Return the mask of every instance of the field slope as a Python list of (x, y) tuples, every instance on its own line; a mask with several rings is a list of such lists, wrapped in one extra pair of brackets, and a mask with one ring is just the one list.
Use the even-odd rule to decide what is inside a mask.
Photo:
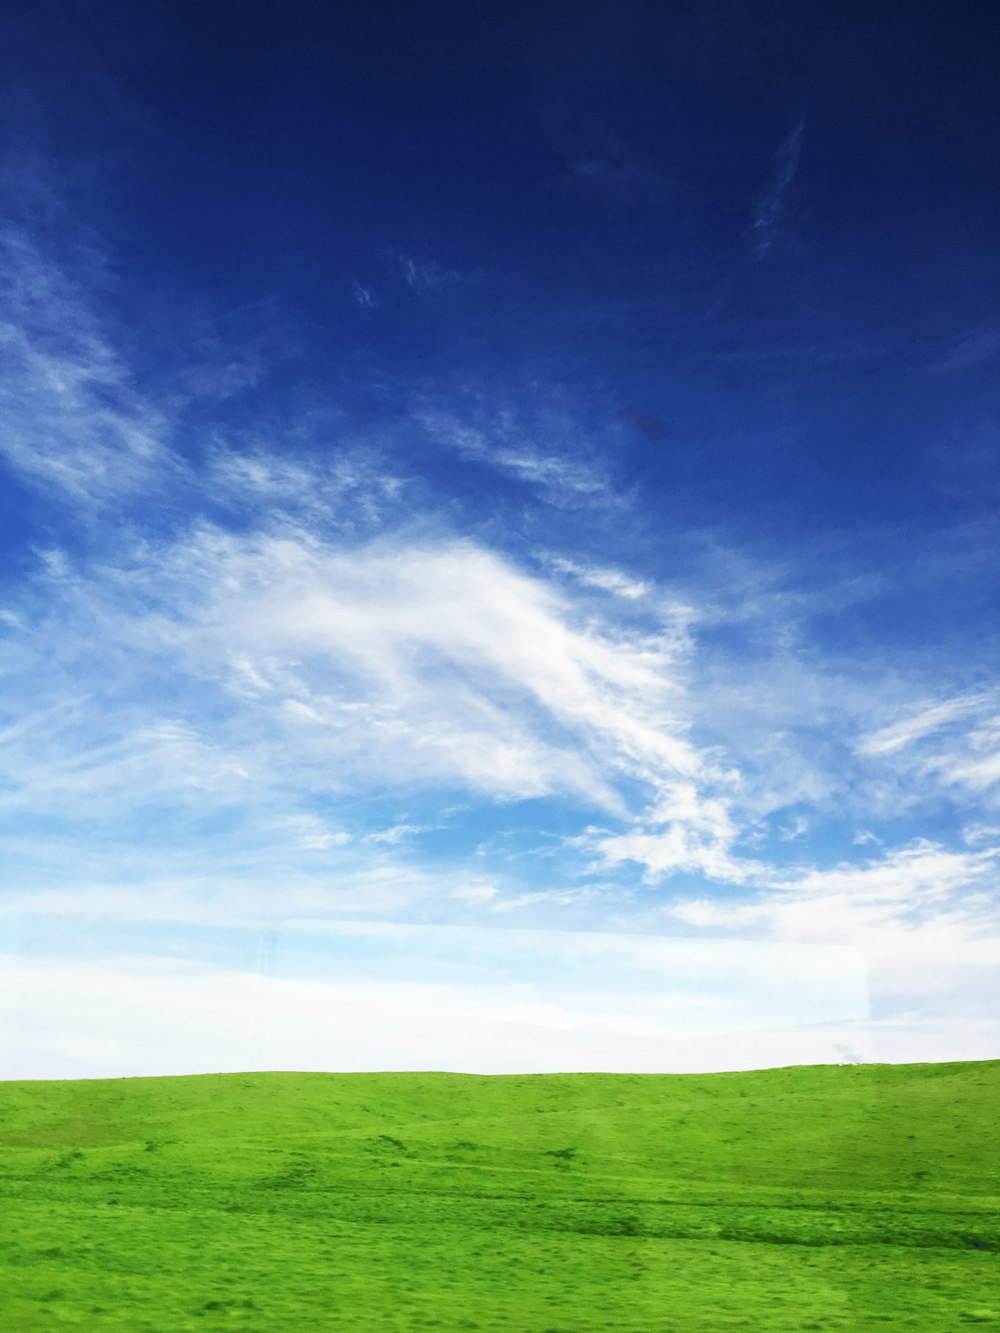
[(261, 1074), (71, 1082), (0, 1083), (0, 1328), (127, 1330), (510, 1330), (514, 1333), (585, 1333), (589, 1330), (916, 1330), (945, 1333), (976, 1324), (1000, 1326), (999, 1062), (940, 1065), (814, 1067), (704, 1076), (579, 1075), (484, 1077), (444, 1074)]

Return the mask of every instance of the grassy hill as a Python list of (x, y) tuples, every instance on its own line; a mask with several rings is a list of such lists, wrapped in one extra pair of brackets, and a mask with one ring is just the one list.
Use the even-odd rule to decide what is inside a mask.
[(813, 1067), (706, 1076), (369, 1074), (259, 1074), (99, 1081), (0, 1083), (0, 1328), (23, 1332), (64, 1327), (100, 1330), (510, 1330), (514, 1333), (583, 1333), (590, 1330), (825, 1330), (897, 1328), (946, 1333), (976, 1323), (1000, 1325), (1000, 1062), (941, 1065)]

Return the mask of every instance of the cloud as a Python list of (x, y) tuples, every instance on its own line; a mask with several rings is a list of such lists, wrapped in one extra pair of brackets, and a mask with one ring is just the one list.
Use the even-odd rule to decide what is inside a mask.
[(924, 839), (895, 849), (862, 864), (846, 863), (831, 869), (807, 869), (788, 879), (775, 881), (761, 899), (747, 902), (694, 900), (678, 904), (670, 913), (688, 924), (743, 927), (762, 924), (784, 936), (840, 938), (853, 935), (860, 927), (894, 922), (951, 899), (957, 893), (990, 881), (996, 870), (997, 848), (978, 851), (952, 851)]
[(572, 422), (555, 411), (542, 411), (523, 421), (508, 407), (491, 413), (479, 402), (467, 416), (441, 404), (421, 403), (414, 408), (414, 419), (435, 441), (463, 457), (486, 464), (542, 492), (549, 502), (560, 507), (585, 504), (613, 507), (620, 503), (605, 469), (583, 445), (581, 432)]
[(755, 253), (758, 259), (763, 259), (773, 247), (777, 225), (785, 204), (785, 198), (796, 174), (805, 130), (805, 116), (803, 111), (776, 155), (775, 172), (760, 200), (752, 226)]
[(129, 699), (113, 718), (102, 717), (93, 696), (79, 695), (34, 710), (0, 732), (8, 757), (7, 778), (0, 796), (0, 812), (73, 810), (95, 813), (166, 800), (182, 806), (239, 800), (249, 785), (250, 772), (245, 757), (207, 737), (191, 722), (156, 715)]
[(809, 831), (809, 821), (802, 816), (796, 816), (792, 824), (779, 829), (777, 834), (782, 841), (793, 841), (803, 836)]
[(477, 904), (488, 903), (496, 898), (500, 891), (496, 886), (489, 884), (473, 884), (454, 889), (451, 897)]
[(872, 1034), (882, 1058), (918, 1060), (987, 1058), (995, 1053), (1000, 1027), (994, 1020), (994, 998), (1000, 985), (1000, 904), (998, 900), (1000, 845), (957, 852), (927, 840), (918, 840), (859, 865), (845, 864), (827, 870), (807, 869), (777, 881), (748, 901), (704, 897), (679, 901), (666, 910), (670, 918), (709, 932), (728, 930), (765, 939), (837, 943), (861, 949), (870, 979), (874, 1024)]
[(363, 311), (370, 312), (377, 308), (379, 303), (372, 289), (355, 280), (351, 285), (352, 298)]
[(400, 823), (387, 828), (367, 833), (365, 840), (371, 843), (388, 846), (397, 845), (414, 836), (434, 830), (438, 826), (407, 823)]
[(601, 896), (599, 888), (590, 885), (569, 889), (548, 889), (517, 894), (492, 903), (490, 908), (497, 913), (515, 912), (526, 907), (536, 907), (543, 904), (549, 906), (566, 907), (589, 901)]
[[(602, 626), (560, 590), (470, 542), (390, 539), (345, 547), (326, 543), (301, 528), (238, 536), (204, 524), (185, 540), (156, 547), (137, 546), (122, 562), (39, 575), (45, 601), (59, 609), (10, 642), (11, 663), (20, 667), (25, 698), (33, 699), (10, 739), (19, 745), (5, 802), (132, 801), (193, 787), (225, 793), (281, 786), (329, 792), (374, 788), (453, 787), (503, 801), (557, 794), (620, 813), (627, 805), (619, 784), (640, 782), (653, 796), (679, 778), (696, 784), (706, 761), (687, 735), (679, 676), (684, 636)], [(44, 665), (57, 622), (61, 641), (57, 662)]]
[(647, 583), (639, 579), (632, 578), (616, 569), (581, 563), (555, 556), (550, 561), (551, 566), (559, 572), (568, 574), (583, 585), (611, 592), (628, 600), (635, 600), (644, 597), (650, 590)]
[[(569, 579), (532, 574), (479, 543), (398, 530), (365, 539), (336, 518), (342, 494), (379, 492), (379, 468), (356, 463), (345, 481), (302, 459), (223, 454), (214, 465), (219, 495), (261, 497), (257, 526), (237, 533), (203, 521), (174, 538), (120, 543), (114, 559), (71, 560), (63, 551), (47, 552), (32, 591), (13, 603), (0, 637), (0, 661), (16, 716), (7, 725), (8, 781), (0, 796), (0, 813), (126, 822), (152, 807), (191, 819), (196, 809), (256, 818), (287, 843), (295, 827), (302, 856), (330, 853), (348, 834), (373, 851), (440, 823), (440, 807), (458, 797), (492, 804), (542, 800), (563, 802), (580, 822), (556, 840), (585, 877), (635, 869), (650, 887), (680, 875), (753, 891), (766, 881), (785, 834), (818, 829), (829, 812), (863, 811), (868, 826), (877, 808), (869, 767), (905, 754), (947, 716), (968, 723), (963, 760), (921, 757), (924, 775), (988, 794), (996, 737), (987, 719), (953, 703), (942, 713), (920, 708), (852, 749), (847, 744), (857, 712), (872, 712), (871, 693), (810, 667), (795, 638), (774, 640), (763, 657), (717, 654), (698, 637), (726, 619), (703, 588), (681, 597), (608, 567), (552, 556), (547, 565)], [(388, 802), (369, 822), (311, 824), (319, 805), (346, 799)], [(841, 736), (840, 749), (816, 741), (831, 733)], [(423, 793), (411, 815), (399, 803)], [(330, 511), (309, 510), (310, 497)]]
[(952, 851), (939, 844), (919, 838), (910, 845), (890, 851), (859, 866), (848, 864), (830, 869), (811, 869), (778, 885), (786, 901), (829, 910), (829, 904), (851, 905), (860, 910), (903, 907), (908, 912), (917, 911), (927, 904), (947, 900), (956, 892), (978, 884), (995, 873), (996, 849), (978, 852)]
[(293, 836), (302, 848), (308, 851), (324, 852), (343, 847), (351, 842), (351, 835), (343, 830), (332, 828), (322, 819), (312, 814), (301, 814), (284, 817), (275, 821), (275, 828), (287, 829)]
[(968, 845), (974, 845), (978, 843), (989, 842), (1000, 844), (1000, 827), (976, 823), (968, 826), (963, 831), (963, 841)]
[(981, 694), (961, 696), (922, 708), (918, 711), (865, 737), (858, 745), (859, 752), (866, 755), (881, 756), (895, 753), (928, 735), (939, 730), (948, 723), (975, 710), (984, 702), (985, 696)]
[(87, 280), (82, 283), (64, 266), (38, 249), (26, 232), (9, 226), (0, 228), (0, 266), (5, 274), (0, 290), (0, 364), (3, 370), (0, 399), (5, 425), (0, 438), (0, 455), (30, 483), (75, 503), (100, 504), (117, 501), (183, 469), (167, 447), (167, 419), (136, 387), (128, 369), (111, 345), (91, 304)]
[(939, 703), (925, 706), (895, 723), (863, 738), (857, 747), (860, 754), (893, 763), (910, 780), (925, 789), (957, 787), (985, 796), (1000, 782), (1000, 703), (995, 689), (954, 696)]
[(399, 249), (391, 248), (384, 252), (385, 262), (390, 269), (399, 273), (410, 289), (419, 292), (428, 292), (463, 281), (463, 275), (460, 271), (447, 268), (435, 260), (418, 261)]
[(701, 929), (751, 932), (766, 938), (850, 944), (864, 949), (874, 971), (873, 988), (883, 1001), (894, 996), (923, 996), (925, 1001), (949, 992), (973, 994), (979, 1002), (994, 990), (1000, 967), (1000, 907), (997, 902), (999, 847), (954, 851), (923, 838), (859, 864), (845, 863), (829, 869), (808, 868), (782, 879), (774, 874), (770, 885), (748, 900), (698, 898), (679, 901), (667, 909), (672, 918)]
[[(630, 861), (642, 866), (644, 881), (653, 884), (678, 873), (694, 874), (719, 883), (743, 883), (760, 872), (760, 865), (734, 856), (734, 845), (742, 832), (731, 815), (731, 802), (723, 796), (707, 794), (693, 782), (673, 782), (665, 784), (659, 799), (641, 818), (634, 829), (623, 833), (592, 831), (579, 840), (579, 844), (595, 853), (597, 867), (607, 868)], [(736, 775), (709, 770), (716, 783), (727, 778), (734, 783)]]
[[(593, 597), (589, 582), (546, 579), (473, 542), (397, 532), (366, 540), (295, 524), (286, 514), (273, 528), (234, 533), (203, 521), (174, 540), (120, 542), (113, 559), (50, 557), (15, 607), (20, 628), (0, 637), (0, 666), (14, 713), (3, 737), (8, 765), (0, 802), (18, 910), (99, 911), (121, 916), (152, 909), (170, 919), (247, 919), (311, 900), (314, 911), (426, 911), (435, 900), (442, 911), (569, 912), (590, 921), (625, 899), (619, 885), (565, 884), (566, 862), (587, 881), (616, 867), (639, 864), (649, 884), (681, 872), (729, 884), (751, 882), (752, 865), (735, 850), (743, 830), (732, 800), (740, 782), (717, 748), (700, 745), (690, 725), (688, 607), (664, 611), (657, 598), (639, 615), (634, 597)], [(534, 801), (559, 810), (558, 860), (524, 867), (503, 839), (469, 869), (469, 852), (441, 850), (461, 835), (445, 827), (431, 852), (414, 835), (436, 825), (457, 797), (469, 806), (461, 827), (475, 823), (477, 807)], [(485, 883), (498, 890), (493, 901), (450, 892)], [(574, 838), (572, 831), (597, 815), (604, 827)], [(538, 816), (525, 812), (514, 823), (533, 827)], [(271, 486), (267, 468), (250, 482)]]
[(255, 513), (272, 526), (278, 516), (307, 525), (312, 530), (335, 526), (339, 531), (375, 528), (388, 518), (398, 516), (405, 501), (406, 481), (374, 450), (357, 447), (325, 452), (317, 459), (302, 451), (282, 453), (273, 447), (244, 442), (240, 449), (219, 443), (209, 451), (204, 482), (213, 499), (244, 519)]
[(963, 752), (937, 756), (927, 762), (927, 770), (939, 773), (945, 782), (966, 787), (978, 792), (983, 792), (1000, 782), (1000, 713), (986, 719), (978, 726), (969, 731), (963, 739)]

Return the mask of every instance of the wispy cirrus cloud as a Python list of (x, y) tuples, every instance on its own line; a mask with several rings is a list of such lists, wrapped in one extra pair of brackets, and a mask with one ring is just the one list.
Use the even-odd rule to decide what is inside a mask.
[(471, 412), (460, 413), (442, 404), (419, 403), (414, 410), (415, 421), (439, 444), (463, 457), (487, 465), (543, 493), (546, 500), (558, 506), (595, 504), (613, 508), (621, 502), (604, 467), (587, 449), (577, 426), (557, 411), (541, 410), (525, 421), (504, 406), (491, 413), (485, 404), (477, 404)]
[(984, 718), (963, 737), (960, 747), (956, 750), (935, 756), (927, 760), (926, 770), (939, 776), (945, 784), (960, 786), (982, 794), (990, 793), (995, 801), (997, 793), (993, 790), (1000, 781), (1000, 712)]
[(628, 600), (636, 600), (643, 597), (649, 591), (649, 587), (643, 580), (632, 577), (615, 568), (582, 563), (560, 557), (552, 557), (549, 562), (558, 572), (567, 574), (583, 585), (608, 591)]
[(108, 339), (87, 286), (53, 256), (40, 249), (26, 230), (9, 225), (0, 229), (0, 356), (3, 370), (0, 400), (4, 416), (0, 452), (24, 479), (61, 494), (70, 502), (104, 503), (149, 487), (159, 477), (180, 467), (167, 445), (168, 427), (164, 413), (137, 390), (131, 373)]
[[(810, 868), (782, 879), (772, 870), (770, 884), (758, 880), (757, 895), (745, 900), (683, 899), (668, 909), (671, 916), (692, 926), (743, 931), (756, 928), (773, 938), (853, 942), (888, 958), (895, 949), (903, 950), (915, 939), (920, 941), (922, 953), (931, 946), (936, 930), (943, 945), (948, 936), (981, 941), (976, 950), (990, 967), (1000, 967), (1000, 911), (994, 897), (999, 871), (1000, 846), (957, 851), (923, 838), (908, 845), (890, 850), (859, 864), (846, 862), (827, 869)], [(946, 957), (942, 950), (941, 966), (958, 967), (957, 956)], [(921, 990), (921, 982), (911, 973), (910, 980), (915, 991)]]
[(7, 780), (0, 801), (0, 810), (65, 810), (97, 812), (136, 804), (148, 806), (164, 800), (185, 805), (235, 801), (246, 791), (250, 771), (237, 752), (221, 746), (191, 722), (148, 714), (132, 699), (109, 726), (95, 726), (95, 700), (92, 695), (26, 715), (22, 725), (7, 727), (0, 736), (7, 755)]
[(754, 253), (758, 259), (762, 259), (773, 249), (779, 220), (784, 209), (786, 197), (797, 172), (806, 125), (805, 115), (803, 111), (776, 154), (774, 172), (759, 201), (752, 225)]
[(958, 787), (986, 796), (1000, 783), (1000, 695), (994, 688), (952, 696), (942, 701), (921, 706), (888, 726), (863, 737), (858, 746), (860, 753), (891, 764), (911, 782), (928, 789)]
[(930, 704), (863, 738), (858, 746), (860, 752), (872, 756), (883, 756), (896, 753), (929, 735), (939, 731), (948, 724), (981, 708), (987, 697), (983, 693), (959, 696), (939, 703)]
[(209, 451), (203, 484), (214, 500), (240, 515), (255, 513), (272, 525), (277, 518), (304, 525), (310, 530), (337, 528), (341, 532), (375, 529), (387, 519), (401, 516), (408, 479), (375, 451), (358, 445), (327, 452), (317, 458), (301, 450), (285, 452), (257, 441), (238, 448), (218, 443)]

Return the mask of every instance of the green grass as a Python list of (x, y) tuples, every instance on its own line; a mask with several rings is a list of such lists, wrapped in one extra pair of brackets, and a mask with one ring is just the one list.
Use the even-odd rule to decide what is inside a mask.
[(0, 1329), (23, 1333), (67, 1327), (100, 1330), (511, 1330), (515, 1333), (584, 1333), (589, 1330), (912, 1330), (947, 1333), (978, 1323), (1000, 1327), (1000, 1233), (997, 1132), (1000, 1062), (913, 1066), (814, 1067), (706, 1076), (561, 1075), (488, 1078), (446, 1074), (321, 1075), (263, 1074), (99, 1081), (0, 1083)]

